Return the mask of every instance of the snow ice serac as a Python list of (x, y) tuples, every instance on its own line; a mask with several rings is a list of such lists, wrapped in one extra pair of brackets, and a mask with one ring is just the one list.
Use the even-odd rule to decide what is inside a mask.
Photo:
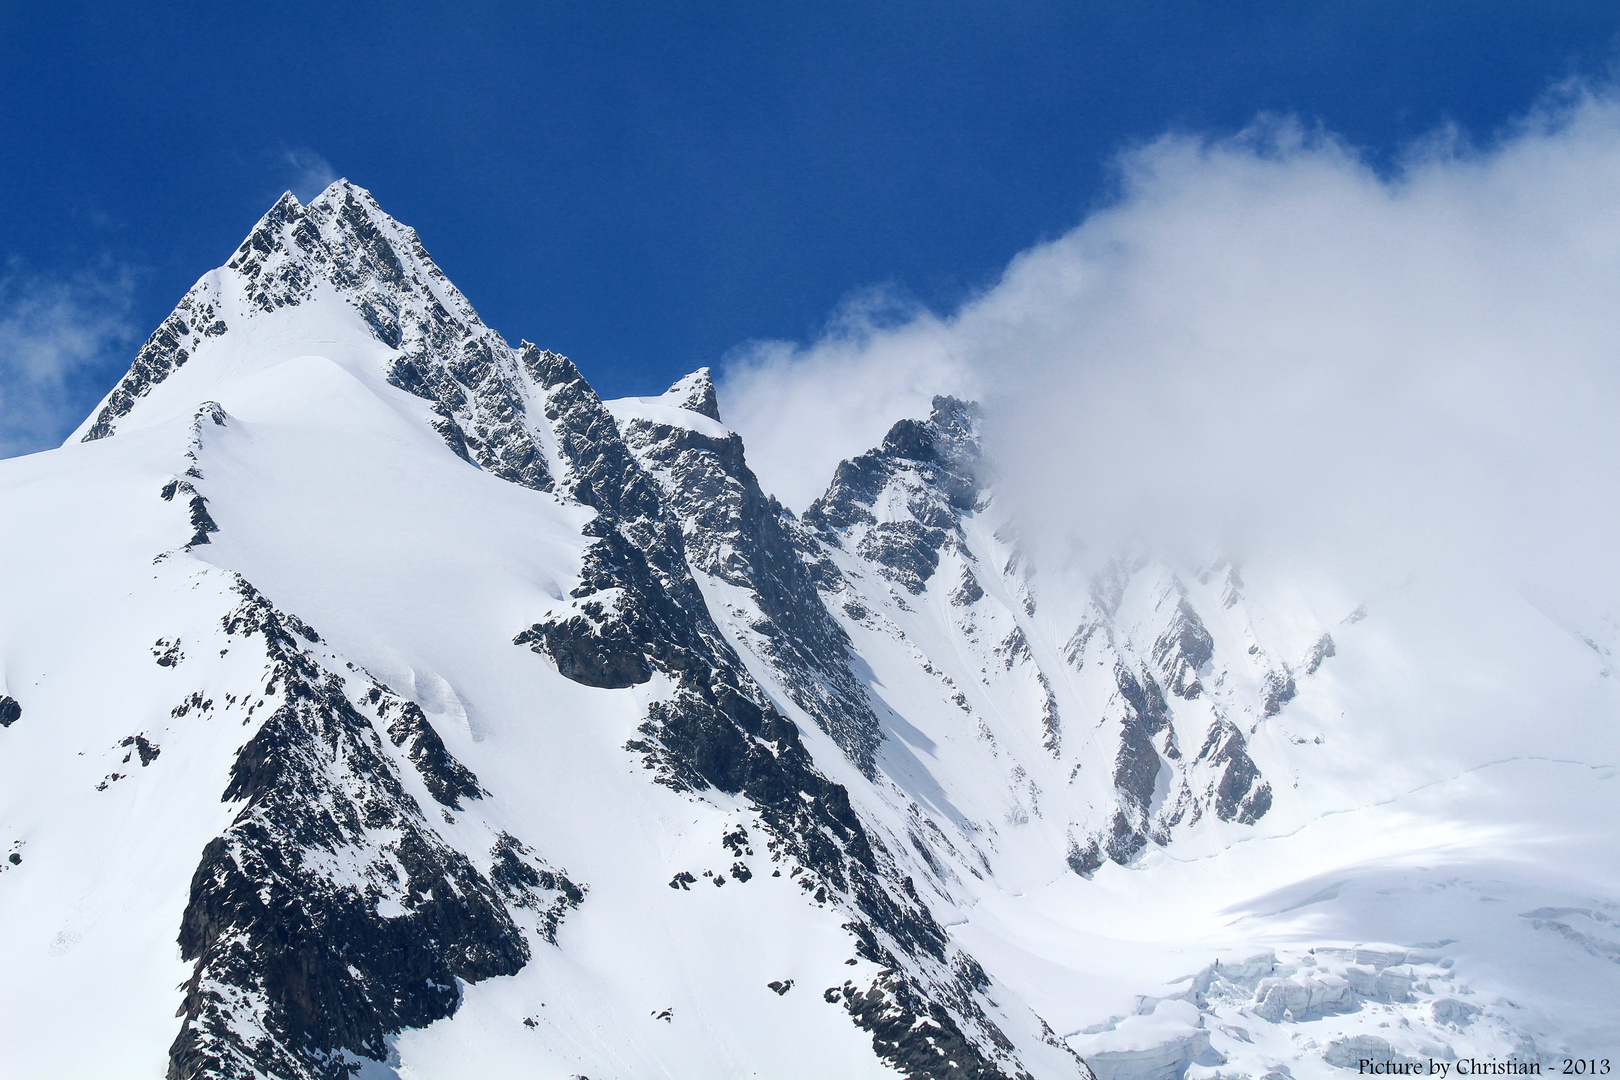
[[(1077, 1048), (1106, 1076), (1212, 1067), (1221, 997), (1151, 1000), (1097, 1030), (1084, 1002), (1112, 1000), (1078, 965), (1058, 981), (1026, 949), (1010, 898), (1081, 886), (1069, 909), (1108, 894), (1111, 872), (1177, 849), (1205, 855), (1253, 835), (1293, 788), (1276, 782), (1321, 744), (1278, 727), (1336, 664), (1336, 639), (1306, 611), (1280, 620), (1226, 563), (1188, 575), (1148, 558), (1119, 558), (1077, 590), (1037, 571), (983, 461), (977, 406), (947, 397), (838, 469), (826, 493), (799, 518), (763, 490), (702, 369), (657, 396), (602, 402), (566, 357), (500, 338), (434, 266), (418, 237), (342, 180), (305, 207), (284, 195), (223, 267), (202, 278), (141, 349), (130, 371), (65, 447), (0, 469), (7, 513), (38, 525), (1, 534), (6, 563), (32, 571), (4, 592), (4, 824), (15, 860), (0, 864), (0, 938), (26, 970), (0, 1009), (22, 1075), (62, 1075), (61, 1017), (95, 1015), (106, 1039), (75, 1050), (68, 1073), (203, 1076), (739, 1076), (1086, 1077)], [(1281, 1032), (1368, 1003), (1429, 1002), (1404, 974), (1443, 957), (1409, 950), (1376, 968), (1354, 951), (1308, 978), (1286, 955), (1198, 975)], [(1470, 1018), (1457, 1001), (1430, 1021)]]

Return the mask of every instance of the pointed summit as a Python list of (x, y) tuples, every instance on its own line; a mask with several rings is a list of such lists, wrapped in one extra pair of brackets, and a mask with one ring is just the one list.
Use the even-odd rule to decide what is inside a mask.
[[(112, 435), (132, 410), (186, 364), (230, 332), (229, 351), (240, 354), (243, 343), (256, 337), (255, 324), (283, 309), (336, 300), (361, 316), (364, 334), (401, 354), (387, 374), (391, 381), (421, 395), (436, 373), (453, 361), (475, 384), (490, 355), (508, 350), (431, 260), (416, 232), (386, 214), (367, 190), (340, 178), (305, 206), (289, 190), (262, 216), (223, 266), (203, 276), (145, 343), (124, 377), (74, 437), (87, 442)], [(468, 394), (448, 393), (458, 408)]]
[(704, 366), (676, 381), (662, 397), (671, 404), (700, 414), (719, 422), (720, 415), (710, 367)]
[(261, 220), (260, 225), (273, 218), (281, 220), (291, 216), (295, 216), (303, 210), (303, 206), (291, 190), (286, 190)]
[(367, 190), (340, 178), (303, 206), (290, 191), (279, 198), (221, 268), (204, 275), (145, 344), (126, 375), (74, 437), (88, 442), (114, 434), (133, 410), (156, 417), (193, 408), (221, 373), (248, 364), (273, 364), (294, 354), (349, 350), (364, 371), (433, 404), (433, 426), (453, 452), (496, 476), (545, 491), (553, 481), (526, 414), (529, 394), (515, 351), (487, 325), (432, 260), (415, 230), (390, 217)]
[(340, 177), (326, 186), (311, 202), (311, 207), (317, 203), (329, 203), (340, 201), (347, 196), (354, 196), (378, 208), (374, 196), (366, 189), (354, 184), (345, 177)]

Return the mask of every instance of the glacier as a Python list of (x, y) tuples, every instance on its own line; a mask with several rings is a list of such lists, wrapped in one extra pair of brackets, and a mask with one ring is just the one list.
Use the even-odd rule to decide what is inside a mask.
[(68, 443), (0, 466), (0, 951), (9, 960), (0, 1013), (7, 1076), (336, 1077), (939, 1077), (1197, 1080), (1341, 1076), (1360, 1061), (1601, 1058), (1620, 1030), (1620, 860), (1613, 842), (1619, 703), (1601, 630), (1564, 624), (1517, 593), (1444, 563), (1399, 569), (1373, 594), (1352, 593), (1310, 567), (1123, 550), (1099, 571), (1035, 545), (1004, 498), (976, 403), (944, 397), (838, 468), (821, 497), (797, 515), (761, 487), (706, 368), (655, 396), (602, 401), (569, 358), (497, 334), (371, 194), (341, 179), (306, 206), (284, 195), (222, 267), (199, 279)]

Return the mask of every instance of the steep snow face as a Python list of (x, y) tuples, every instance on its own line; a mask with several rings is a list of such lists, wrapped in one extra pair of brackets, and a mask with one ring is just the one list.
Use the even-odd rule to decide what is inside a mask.
[[(241, 373), (243, 336), (254, 340), (253, 360), (264, 363), (291, 356), (302, 346), (339, 346), (337, 360), (365, 379), (378, 376), (432, 404), (434, 427), (455, 452), (497, 476), (543, 491), (552, 485), (538, 427), (528, 420), (529, 395), (511, 350), (431, 261), (416, 232), (385, 215), (366, 191), (340, 179), (305, 208), (288, 192), (262, 219), (225, 266), (204, 276), (143, 346), (129, 372), (75, 436), (87, 441), (188, 408), (211, 382)], [(370, 356), (358, 357), (349, 350), (358, 345)], [(309, 348), (322, 356), (334, 350)]]
[[(1241, 582), (1234, 567), (1215, 567), (1187, 585), (1169, 566), (1147, 559), (1114, 562), (1076, 599), (1041, 579), (1018, 544), (1016, 525), (999, 512), (979, 446), (977, 407), (939, 398), (930, 420), (897, 423), (880, 448), (841, 465), (830, 489), (803, 516), (840, 570), (826, 597), (872, 674), (872, 685), (896, 718), (886, 771), (921, 804), (933, 790), (947, 792), (956, 813), (935, 811), (932, 822), (964, 850), (982, 849), (957, 870), (996, 865), (986, 846), (1049, 847), (1056, 834), (1071, 868), (1090, 875), (1106, 860), (1127, 864), (1150, 843), (1161, 846), (1204, 821), (1250, 825), (1269, 810), (1273, 790), (1247, 751), (1247, 735), (1297, 693), (1293, 666), (1275, 656), (1242, 607)], [(1320, 656), (1298, 664), (1303, 679), (1332, 651), (1332, 638), (1322, 630), (1312, 646)]]
[(1295, 566), (1180, 565), (1143, 553), (1083, 576), (1026, 548), (979, 443), (977, 406), (947, 398), (838, 470), (826, 495), (797, 519), (760, 487), (702, 369), (658, 396), (602, 402), (568, 358), (496, 335), (370, 195), (340, 180), (305, 208), (287, 195), (151, 337), (120, 384), (68, 445), (0, 467), (0, 947), (16, 974), (0, 990), (0, 1040), (19, 1075), (327, 1078), (509, 1075), (1038, 1078), (1329, 1077), (1363, 1059), (1588, 1055), (1618, 1035), (1620, 858), (1613, 846), (1620, 705), (1610, 673), (1613, 628), (1562, 627), (1511, 591), (1422, 566), (1358, 597)]
[(1619, 703), (1597, 638), (1558, 626), (1510, 589), (1459, 579), (1450, 567), (1403, 568), (1379, 594), (1353, 598), (1301, 567), (1174, 566), (1148, 557), (1119, 557), (1093, 577), (1034, 562), (995, 497), (993, 464), (981, 460), (973, 406), (940, 398), (930, 420), (899, 422), (880, 448), (840, 466), (830, 490), (804, 514), (838, 572), (822, 579), (824, 598), (848, 633), (887, 733), (866, 811), (912, 841), (916, 871), (957, 938), (1055, 1025), (1101, 1076), (1329, 1075), (1368, 1056), (1390, 1059), (1461, 1056), (1543, 1062), (1613, 1038), (1620, 979), (1610, 958), (1620, 869), (1604, 825), (1614, 810)]
[[(726, 562), (709, 548), (690, 553), (669, 493), (630, 453), (614, 417), (566, 358), (495, 336), (430, 263), (415, 236), (342, 181), (305, 208), (284, 197), (231, 259), (192, 290), (80, 434), (60, 450), (0, 464), (0, 559), (11, 571), (0, 585), (1, 824), (10, 856), (0, 879), (0, 945), (23, 973), (0, 1000), (9, 1064), (25, 1074), (214, 1076), (483, 1075), (879, 1075), (1086, 1076), (1076, 1055), (943, 931), (880, 834), (872, 833), (717, 627), (697, 578)], [(714, 425), (712, 384), (699, 379), (667, 406)], [(99, 1038), (65, 1051), (60, 1033), (94, 1014)], [(852, 681), (835, 690), (857, 709), (865, 698)]]

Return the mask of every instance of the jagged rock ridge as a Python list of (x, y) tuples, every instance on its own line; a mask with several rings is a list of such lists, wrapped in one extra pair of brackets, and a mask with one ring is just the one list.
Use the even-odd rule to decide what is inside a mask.
[[(604, 403), (569, 359), (531, 344), (507, 345), (433, 265), (415, 232), (388, 218), (365, 191), (340, 180), (307, 206), (285, 195), (222, 267), (197, 282), (76, 438), (113, 456), (126, 433), (173, 424), (171, 455), (139, 498), (164, 520), (165, 546), (137, 560), (178, 595), (218, 589), (220, 607), (157, 640), (142, 665), (165, 673), (214, 671), (152, 728), (116, 744), (157, 777), (227, 721), (241, 736), (209, 796), (230, 814), (194, 857), (177, 939), (189, 969), (168, 1074), (334, 1080), (397, 1054), (402, 1038), (457, 1016), (475, 987), (509, 978), (565, 978), (568, 937), (614, 886), (561, 866), (535, 791), (498, 756), (480, 757), (473, 713), (492, 701), (504, 749), (520, 745), (524, 727), (618, 731), (603, 777), (631, 771), (694, 814), (728, 814), (725, 873), (707, 871), (715, 896), (791, 881), (784, 934), (838, 931), (838, 971), (810, 1000), (842, 1011), (878, 1061), (912, 1078), (1087, 1076), (1073, 1050), (945, 930), (945, 917), (1021, 861), (1056, 875), (1127, 862), (1207, 821), (1242, 829), (1267, 813), (1272, 790), (1246, 747), (1254, 726), (1278, 715), (1334, 649), (1326, 635), (1298, 665), (1229, 644), (1243, 628), (1242, 581), (1232, 567), (1195, 581), (1151, 560), (1115, 561), (1092, 582), (1082, 611), (1047, 603), (1043, 572), (1006, 527), (972, 403), (939, 397), (930, 417), (899, 421), (877, 449), (841, 464), (826, 494), (798, 517), (763, 490), (703, 368), (654, 397)], [(355, 600), (322, 608), (346, 638), (297, 603), (268, 600), (232, 562), (264, 558), (247, 502), (270, 490), (296, 515), (324, 472), (361, 468), (347, 459), (287, 465), (268, 450), (274, 424), (232, 418), (270, 383), (290, 401), (359, 400), (333, 438), (368, 438), (424, 473), (367, 482), (395, 484), (427, 546), (441, 516), (501, 502), (559, 552), (554, 565), (516, 570), (500, 624), (396, 627)], [(467, 702), (414, 655), (450, 635), (483, 641)], [(650, 859), (634, 872), (683, 904), (700, 877)], [(778, 1007), (800, 1008), (802, 977), (759, 980)], [(313, 541), (288, 555), (318, 574), (340, 555)], [(340, 590), (364, 576), (369, 550), (323, 579)], [(449, 550), (435, 567), (448, 581), (464, 552)], [(0, 725), (10, 729), (23, 710), (3, 696)], [(127, 774), (112, 773), (97, 791), (131, 789)], [(521, 563), (523, 533), (495, 565)], [(354, 435), (352, 416), (386, 418)], [(439, 591), (431, 574), (408, 587)]]
[[(530, 947), (508, 906), (536, 906), (543, 892), (563, 910), (583, 900), (583, 889), (542, 865), (530, 866), (528, 849), (508, 835), (490, 851), (482, 873), (462, 852), (446, 843), (401, 781), (400, 768), (376, 730), (382, 726), (436, 800), (452, 809), (481, 794), (475, 777), (449, 754), (417, 706), (317, 652), (318, 636), (279, 612), (246, 581), (236, 582), (241, 604), (222, 618), (222, 629), (233, 646), (264, 649), (268, 683), (247, 710), (264, 709), (269, 716), (239, 752), (222, 799), (242, 806), (226, 833), (209, 843), (195, 872), (179, 938), (182, 956), (196, 964), (183, 1001), (184, 1024), (170, 1051), (172, 1080), (261, 1074), (311, 1080), (344, 1079), (358, 1058), (384, 1059), (388, 1035), (454, 1014), (460, 996), (456, 984), (514, 973), (529, 959)], [(538, 934), (553, 942), (559, 909)]]

